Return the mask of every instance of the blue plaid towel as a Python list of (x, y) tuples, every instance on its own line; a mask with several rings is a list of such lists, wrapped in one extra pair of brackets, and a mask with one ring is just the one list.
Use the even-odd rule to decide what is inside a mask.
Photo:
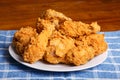
[(92, 68), (84, 70), (79, 71), (67, 72), (50, 72), (38, 70), (27, 67), (17, 62), (9, 55), (8, 48), (11, 43), (13, 36), (13, 35), (15, 32), (15, 30), (11, 30), (5, 31), (1, 30), (0, 33), (0, 78), (4, 80), (7, 79), (13, 79), (17, 80), (18, 79), (27, 80), (31, 79), (44, 80), (49, 80), (47, 79), (54, 80), (69, 80), (73, 79), (74, 80), (78, 79), (87, 80), (120, 80), (120, 31), (109, 32), (105, 32), (105, 39), (108, 43), (109, 47), (108, 52), (108, 56), (106, 60), (101, 64)]

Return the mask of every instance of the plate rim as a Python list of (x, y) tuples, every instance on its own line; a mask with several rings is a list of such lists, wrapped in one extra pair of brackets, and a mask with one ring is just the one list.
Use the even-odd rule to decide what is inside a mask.
[[(73, 68), (69, 70), (69, 69), (65, 70), (59, 69), (57, 70), (55, 69), (56, 70), (52, 69), (49, 68), (49, 69), (44, 68), (46, 69), (42, 68), (35, 67), (35, 65), (37, 63), (40, 63), (40, 62), (33, 63), (35, 64), (32, 64), (31, 64), (21, 61), (17, 58), (18, 56), (19, 57), (20, 59), (20, 55), (18, 55), (15, 51), (15, 50), (12, 45), (11, 43), (9, 46), (9, 53), (12, 58), (21, 64), (34, 69), (45, 71), (58, 72), (65, 72), (78, 71), (91, 68), (101, 64), (102, 63), (107, 59), (108, 54), (108, 50), (107, 50), (103, 53), (95, 57), (86, 63), (87, 64), (76, 66), (72, 66), (75, 68)], [(95, 58), (103, 56), (104, 55), (105, 56), (103, 60), (102, 58), (102, 62), (101, 60), (98, 64), (93, 64), (95, 65), (88, 66), (84, 68), (80, 68), (78, 67), (85, 66), (91, 61), (91, 62), (94, 61)], [(42, 63), (44, 64), (50, 66), (48, 64)], [(65, 64), (60, 64), (63, 65), (67, 65)], [(15, 57), (14, 55), (16, 55), (17, 57)], [(56, 64), (56, 65), (60, 66), (57, 64)], [(53, 64), (52, 65), (53, 67)]]

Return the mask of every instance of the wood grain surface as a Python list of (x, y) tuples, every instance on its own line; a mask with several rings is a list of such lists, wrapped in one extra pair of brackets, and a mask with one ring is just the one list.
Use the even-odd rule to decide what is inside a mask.
[(74, 20), (78, 20), (82, 21), (86, 23), (90, 23), (93, 21), (97, 21), (100, 26), (101, 26), (103, 32), (104, 31), (109, 31), (120, 30), (120, 0), (85, 0), (0, 0), (0, 30), (11, 30), (18, 29), (22, 27), (27, 26), (27, 25), (35, 27), (36, 22), (37, 18), (41, 15), (41, 12), (45, 11), (43, 10), (50, 9), (48, 8), (54, 9), (63, 13), (69, 17), (70, 17)]

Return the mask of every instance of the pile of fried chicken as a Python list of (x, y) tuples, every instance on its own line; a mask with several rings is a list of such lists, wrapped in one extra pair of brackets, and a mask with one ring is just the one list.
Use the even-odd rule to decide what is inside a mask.
[(22, 57), (24, 61), (32, 64), (33, 63), (40, 60), (46, 61), (52, 64), (56, 64), (60, 63), (76, 65), (76, 66), (87, 63), (90, 60), (96, 56), (105, 52), (107, 48), (107, 44), (104, 39), (104, 34), (98, 34), (96, 33), (100, 31), (100, 26), (96, 23), (98, 22), (92, 22), (91, 24), (87, 24), (80, 21), (74, 21), (70, 18), (65, 16), (64, 14), (51, 9), (47, 9), (38, 20), (37, 23), (36, 28), (30, 27), (31, 26), (24, 27), (19, 30), (14, 34), (13, 41), (13, 45), (15, 48), (18, 54)]

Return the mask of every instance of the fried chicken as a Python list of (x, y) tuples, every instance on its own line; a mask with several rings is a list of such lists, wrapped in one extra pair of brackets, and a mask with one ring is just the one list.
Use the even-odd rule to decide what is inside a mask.
[(94, 56), (94, 49), (92, 47), (88, 46), (78, 46), (76, 47), (75, 47), (68, 52), (66, 56), (66, 58), (67, 62), (71, 63), (75, 65), (79, 65), (84, 64), (88, 62), (88, 60), (92, 59)]
[(64, 15), (63, 13), (55, 11), (56, 10), (49, 9), (44, 12), (43, 13), (41, 17), (43, 19), (51, 20), (52, 19), (57, 19), (61, 21), (69, 20), (73, 20), (72, 19)]
[(68, 62), (74, 64), (75, 65), (79, 65), (84, 64), (94, 57), (95, 56), (96, 56), (103, 53), (107, 48), (107, 44), (104, 40), (104, 35), (102, 34), (90, 34), (92, 35), (84, 36), (78, 37), (80, 38), (75, 41), (76, 47), (75, 47), (68, 52), (66, 58)]
[(33, 37), (32, 37), (29, 44), (28, 43), (28, 47), (27, 45), (24, 52), (24, 57), (23, 55), (24, 61), (28, 62), (33, 63), (43, 58), (44, 52), (45, 54), (46, 47), (48, 43), (48, 39), (52, 33), (53, 30), (55, 29), (53, 24), (50, 22), (46, 20), (41, 20), (41, 25), (43, 28), (44, 29), (40, 32), (41, 33), (37, 35), (39, 36)]
[(95, 22), (94, 22), (90, 24), (85, 24), (85, 23), (78, 21), (80, 22), (74, 21), (65, 21), (64, 23), (60, 25), (59, 30), (62, 34), (67, 35), (65, 36), (76, 37), (86, 35), (87, 35), (101, 31), (100, 30), (100, 26)]
[(13, 44), (15, 47), (15, 48), (20, 55), (22, 55), (22, 57), (24, 61), (29, 63), (33, 63), (39, 60), (43, 60), (53, 64), (57, 64), (60, 63), (78, 65), (76, 66), (87, 63), (88, 61), (92, 59), (96, 56), (103, 53), (107, 48), (107, 44), (104, 39), (104, 35), (102, 34), (98, 34), (96, 33), (100, 31), (100, 26), (96, 23), (98, 22), (92, 22), (91, 24), (87, 24), (80, 21), (74, 21), (70, 18), (65, 16), (64, 14), (51, 9), (47, 9), (42, 15), (42, 17), (38, 18), (36, 29), (32, 28), (33, 27), (22, 28), (18, 31), (15, 34), (13, 40)]
[(53, 64), (61, 63), (65, 63), (65, 59), (64, 59), (66, 55), (67, 52), (75, 46), (74, 44), (74, 40), (72, 38), (68, 37), (66, 37), (62, 35), (57, 31), (55, 31), (51, 36), (50, 41), (49, 39), (49, 44), (47, 48), (45, 56), (45, 60), (49, 62), (50, 63), (55, 63)]
[(29, 27), (22, 28), (15, 33), (13, 39), (13, 44), (16, 50), (19, 55), (23, 55), (25, 46), (28, 45), (29, 42), (31, 37), (35, 36), (36, 35), (37, 35), (36, 29), (33, 28), (28, 26)]
[(102, 53), (107, 50), (107, 46), (108, 48), (107, 44), (104, 39), (104, 34), (92, 34), (88, 36), (87, 35), (86, 40), (87, 44), (93, 47), (95, 51), (95, 56), (96, 56)]
[(59, 29), (60, 24), (67, 20), (69, 21), (70, 20), (71, 22), (72, 19), (64, 15), (63, 13), (55, 11), (56, 10), (49, 9), (45, 11), (44, 11), (41, 17), (39, 18), (38, 19), (37, 26), (39, 26), (41, 19), (48, 20), (52, 22), (55, 26), (56, 29)]

